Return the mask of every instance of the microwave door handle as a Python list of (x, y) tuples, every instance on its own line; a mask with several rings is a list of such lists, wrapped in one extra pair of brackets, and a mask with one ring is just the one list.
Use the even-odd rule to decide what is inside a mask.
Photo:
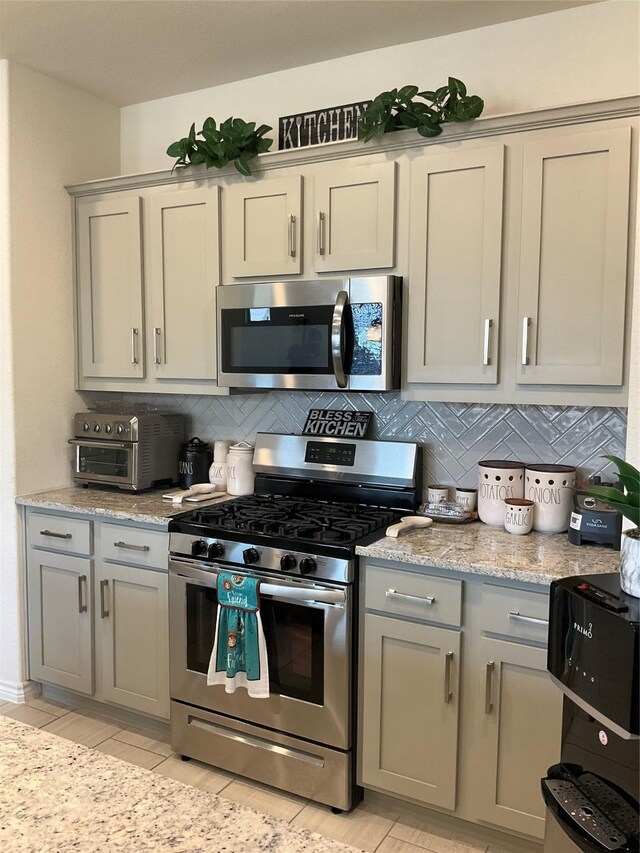
[(334, 374), (338, 388), (343, 389), (347, 387), (347, 381), (344, 368), (343, 355), (344, 327), (344, 313), (348, 298), (348, 293), (345, 291), (340, 291), (337, 295), (334, 307), (331, 326), (331, 348), (332, 362)]

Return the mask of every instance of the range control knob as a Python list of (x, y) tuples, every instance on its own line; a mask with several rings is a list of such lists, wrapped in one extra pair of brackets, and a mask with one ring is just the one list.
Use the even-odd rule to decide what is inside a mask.
[(307, 575), (313, 573), (317, 569), (316, 562), (313, 558), (309, 557), (305, 557), (300, 561), (299, 568), (301, 575)]
[(209, 559), (215, 559), (223, 556), (224, 552), (224, 547), (220, 542), (214, 542), (208, 545), (207, 554)]
[(243, 551), (243, 559), (245, 564), (257, 563), (260, 559), (260, 555), (258, 551), (254, 548), (248, 548)]
[(112, 428), (111, 424), (106, 424), (105, 427), (105, 433), (110, 434), (112, 433)]
[(290, 554), (286, 554), (281, 557), (280, 563), (281, 570), (286, 572), (294, 569), (297, 565), (297, 561), (294, 555)]
[(90, 425), (88, 422), (84, 422), (82, 426), (82, 428), (84, 432), (88, 432), (90, 429)]
[(207, 543), (203, 540), (196, 540), (192, 543), (191, 550), (191, 554), (194, 556), (201, 556), (207, 554)]
[(93, 427), (93, 431), (97, 433), (98, 433), (101, 431), (101, 427), (99, 423), (95, 423)]
[(117, 435), (121, 435), (123, 434), (125, 429), (123, 424), (120, 423), (116, 425), (116, 431)]

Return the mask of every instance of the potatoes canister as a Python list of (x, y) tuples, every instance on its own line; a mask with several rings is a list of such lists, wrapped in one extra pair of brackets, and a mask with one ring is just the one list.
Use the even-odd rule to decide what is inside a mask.
[(242, 441), (230, 447), (227, 457), (227, 494), (238, 496), (252, 494), (254, 490), (254, 476), (253, 463), (254, 447), (246, 442)]
[(504, 502), (505, 498), (524, 498), (524, 464), (513, 460), (484, 460), (478, 463), (478, 488), (477, 509), (479, 518), (485, 523), (489, 525), (502, 527), (504, 523), (505, 507)]
[(534, 502), (533, 529), (540, 532), (551, 533), (560, 533), (568, 529), (572, 507), (572, 499), (575, 487), (576, 473), (576, 468), (572, 466), (553, 464), (528, 465), (525, 472), (525, 497)]

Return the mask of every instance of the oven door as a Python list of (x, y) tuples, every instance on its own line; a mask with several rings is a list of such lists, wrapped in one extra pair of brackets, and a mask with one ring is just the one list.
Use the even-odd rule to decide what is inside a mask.
[(234, 568), (234, 573), (260, 578), (274, 594), (261, 594), (260, 610), (267, 648), (271, 696), (267, 699), (251, 699), (243, 687), (228, 695), (223, 685), (207, 686), (206, 676), (213, 647), (217, 608), (216, 582), (219, 570), (230, 571), (229, 567), (211, 566), (171, 558), (170, 563), (169, 594), (170, 624), (170, 686), (173, 699), (310, 740), (343, 749), (351, 747), (352, 589), (295, 578), (284, 579)]
[(75, 448), (74, 472), (74, 479), (79, 482), (101, 482), (129, 486), (133, 488), (137, 487), (137, 457), (138, 445), (134, 442), (119, 442), (83, 439), (73, 439), (68, 442)]

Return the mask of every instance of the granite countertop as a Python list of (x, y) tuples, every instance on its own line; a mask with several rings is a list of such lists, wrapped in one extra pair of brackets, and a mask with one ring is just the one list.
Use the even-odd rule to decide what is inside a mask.
[(502, 529), (477, 522), (461, 525), (434, 523), (428, 528), (401, 535), (397, 538), (385, 537), (367, 546), (357, 546), (358, 555), (372, 557), (407, 564), (435, 567), (529, 583), (548, 584), (556, 579), (572, 575), (611, 572), (619, 570), (620, 552), (592, 545), (576, 546), (569, 543), (566, 534), (545, 534), (533, 532), (522, 536), (509, 534)]
[(106, 518), (137, 521), (142, 524), (153, 524), (167, 529), (170, 518), (182, 512), (212, 505), (216, 500), (197, 503), (185, 502), (177, 506), (162, 499), (162, 494), (177, 490), (176, 486), (140, 493), (133, 493), (115, 489), (84, 488), (76, 486), (40, 492), (15, 498), (17, 504), (41, 509), (54, 510)]

